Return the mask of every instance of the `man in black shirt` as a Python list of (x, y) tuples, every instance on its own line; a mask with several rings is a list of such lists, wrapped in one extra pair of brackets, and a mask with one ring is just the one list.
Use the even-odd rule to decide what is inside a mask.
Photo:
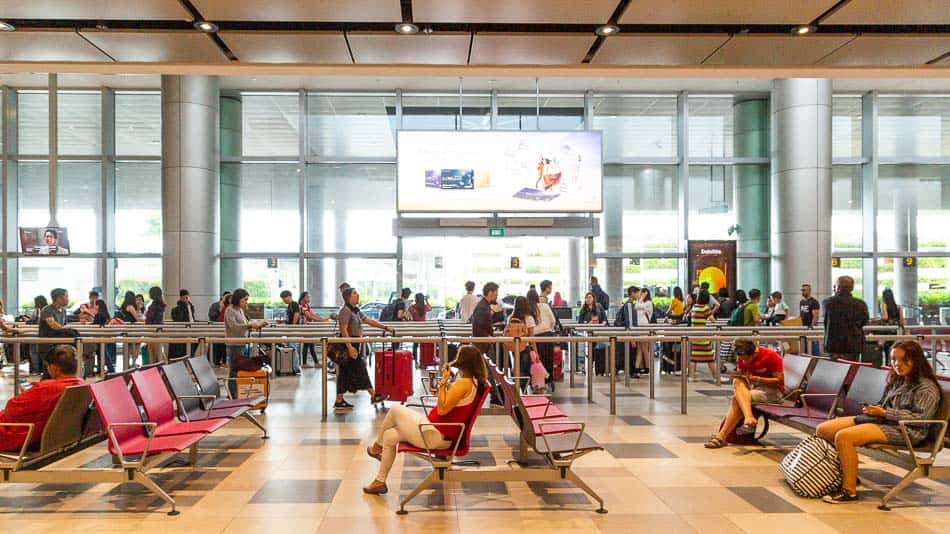
[[(493, 282), (489, 282), (484, 285), (482, 293), (483, 297), (476, 305), (471, 320), (473, 337), (493, 337), (493, 317), (497, 307), (496, 303), (499, 286)], [(484, 353), (490, 354), (492, 346), (488, 343), (476, 343), (475, 345)]]
[(290, 325), (301, 324), (301, 313), (299, 304), (293, 299), (292, 293), (288, 290), (283, 290), (280, 294), (282, 301), (287, 305), (286, 316), (286, 323)]
[(863, 350), (865, 342), (863, 327), (867, 325), (869, 320), (868, 308), (865, 302), (852, 296), (854, 285), (854, 279), (848, 276), (843, 276), (838, 278), (834, 296), (825, 300), (823, 307), (825, 311), (825, 331), (824, 350), (832, 358), (857, 359)]
[(591, 286), (590, 290), (594, 297), (596, 302), (599, 303), (605, 312), (609, 312), (609, 297), (599, 284), (597, 277), (591, 277), (590, 282)]
[(821, 305), (812, 295), (812, 288), (810, 284), (802, 284), (801, 289), (802, 298), (800, 301), (800, 316), (803, 326), (808, 327), (815, 327), (819, 318)]

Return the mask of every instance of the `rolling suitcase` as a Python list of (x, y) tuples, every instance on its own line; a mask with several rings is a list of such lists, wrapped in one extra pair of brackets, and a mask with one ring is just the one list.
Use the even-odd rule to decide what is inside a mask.
[(266, 410), (269, 398), (269, 387), (268, 372), (266, 367), (256, 371), (238, 371), (236, 383), (236, 398), (240, 399), (262, 397), (265, 399), (251, 408), (253, 410), (259, 410), (263, 413)]
[(403, 350), (375, 352), (375, 386), (377, 394), (388, 395), (388, 400), (403, 402), (414, 393), (413, 382), (413, 354), (409, 351)]
[(424, 369), (424, 368), (432, 366), (437, 366), (438, 364), (436, 357), (436, 345), (433, 343), (424, 343), (420, 345), (420, 354), (419, 367)]
[(299, 374), (301, 366), (300, 363), (300, 356), (295, 347), (291, 346), (284, 346), (278, 345), (276, 348), (276, 353), (274, 357), (274, 362), (275, 372), (278, 376)]
[(559, 382), (563, 381), (563, 349), (558, 345), (554, 346), (552, 361), (552, 381)]

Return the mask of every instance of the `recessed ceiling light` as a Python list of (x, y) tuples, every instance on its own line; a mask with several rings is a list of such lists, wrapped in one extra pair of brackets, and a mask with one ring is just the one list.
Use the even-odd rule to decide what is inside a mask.
[(813, 33), (817, 31), (817, 27), (810, 25), (804, 25), (793, 28), (792, 33), (796, 35), (804, 35), (809, 33)]
[(617, 33), (621, 30), (617, 25), (611, 24), (606, 24), (600, 26), (595, 29), (595, 33), (599, 36), (609, 36)]
[(211, 22), (203, 20), (196, 20), (193, 25), (197, 29), (204, 32), (209, 33), (213, 33), (218, 31), (218, 26)]
[(15, 29), (15, 27), (11, 24), (4, 21), (0, 21), (0, 31), (4, 31), (8, 32), (16, 30)]
[(415, 34), (419, 32), (418, 26), (412, 23), (400, 23), (395, 26), (395, 32), (402, 34)]

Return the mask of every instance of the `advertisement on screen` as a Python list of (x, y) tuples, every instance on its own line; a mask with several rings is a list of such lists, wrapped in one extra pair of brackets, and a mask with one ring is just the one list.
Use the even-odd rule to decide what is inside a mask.
[(24, 255), (47, 256), (66, 256), (70, 254), (69, 242), (67, 229), (58, 227), (20, 227), (19, 231), (21, 246), (21, 251)]
[(710, 295), (714, 295), (722, 288), (727, 288), (733, 295), (736, 289), (737, 265), (736, 241), (694, 241), (690, 240), (688, 244), (688, 263), (690, 274), (690, 287), (700, 286), (703, 282), (708, 283)]
[(602, 212), (602, 158), (601, 135), (599, 131), (529, 132), (398, 131), (398, 165), (397, 188), (398, 210), (403, 212)]

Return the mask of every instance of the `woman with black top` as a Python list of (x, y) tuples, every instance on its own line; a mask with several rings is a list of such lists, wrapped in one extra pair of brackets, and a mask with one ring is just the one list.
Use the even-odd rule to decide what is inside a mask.
[[(880, 314), (883, 324), (901, 327), (906, 326), (906, 321), (904, 317), (903, 308), (897, 304), (893, 292), (890, 288), (884, 288), (882, 295), (882, 299), (880, 305)], [(883, 345), (883, 352), (885, 356), (889, 356), (891, 347), (894, 345), (894, 341), (885, 341)], [(895, 335), (899, 333), (899, 329), (892, 330), (884, 333)]]
[[(146, 312), (146, 324), (154, 325), (163, 323), (166, 304), (163, 299), (163, 294), (161, 288), (152, 286), (149, 290), (150, 303)], [(161, 359), (162, 353), (161, 348), (161, 344), (149, 343), (148, 350), (150, 357), (150, 362), (153, 363)]]
[[(338, 364), (336, 400), (334, 406), (334, 410), (345, 410), (354, 408), (344, 398), (344, 393), (355, 393), (361, 390), (365, 390), (370, 394), (372, 404), (382, 403), (388, 396), (378, 394), (374, 388), (368, 373), (366, 363), (362, 356), (362, 343), (342, 343), (344, 352), (337, 357)], [(359, 308), (359, 294), (353, 287), (347, 287), (342, 292), (344, 303), (337, 315), (341, 338), (362, 338), (363, 322), (386, 332), (392, 332), (391, 328), (366, 316)]]
[[(107, 326), (112, 321), (106, 302), (99, 298), (96, 302), (95, 313), (93, 323), (101, 327)], [(105, 343), (104, 360), (107, 373), (115, 373), (116, 353), (116, 345), (113, 343)]]
[[(586, 324), (607, 324), (607, 313), (597, 301), (592, 292), (586, 292), (584, 301), (578, 317), (578, 322)], [(604, 374), (605, 362), (605, 353), (606, 349), (604, 344), (597, 343), (593, 348), (594, 370), (596, 375), (600, 376)]]
[[(535, 328), (537, 324), (537, 319), (527, 298), (519, 296), (515, 299), (513, 311), (508, 320), (509, 324), (513, 322), (520, 322), (524, 324), (527, 337), (533, 337)], [(518, 357), (520, 364), (520, 376), (525, 377), (530, 375), (531, 358), (530, 355), (531, 351), (538, 352), (538, 347), (535, 341), (530, 341), (520, 346), (520, 355), (511, 354), (514, 357)]]
[[(131, 291), (127, 291), (124, 295), (123, 301), (118, 312), (116, 313), (116, 317), (128, 324), (134, 324), (144, 321), (144, 317), (140, 315), (136, 300), (136, 294)], [(136, 343), (127, 343), (128, 353), (132, 363), (136, 360), (140, 345)]]

